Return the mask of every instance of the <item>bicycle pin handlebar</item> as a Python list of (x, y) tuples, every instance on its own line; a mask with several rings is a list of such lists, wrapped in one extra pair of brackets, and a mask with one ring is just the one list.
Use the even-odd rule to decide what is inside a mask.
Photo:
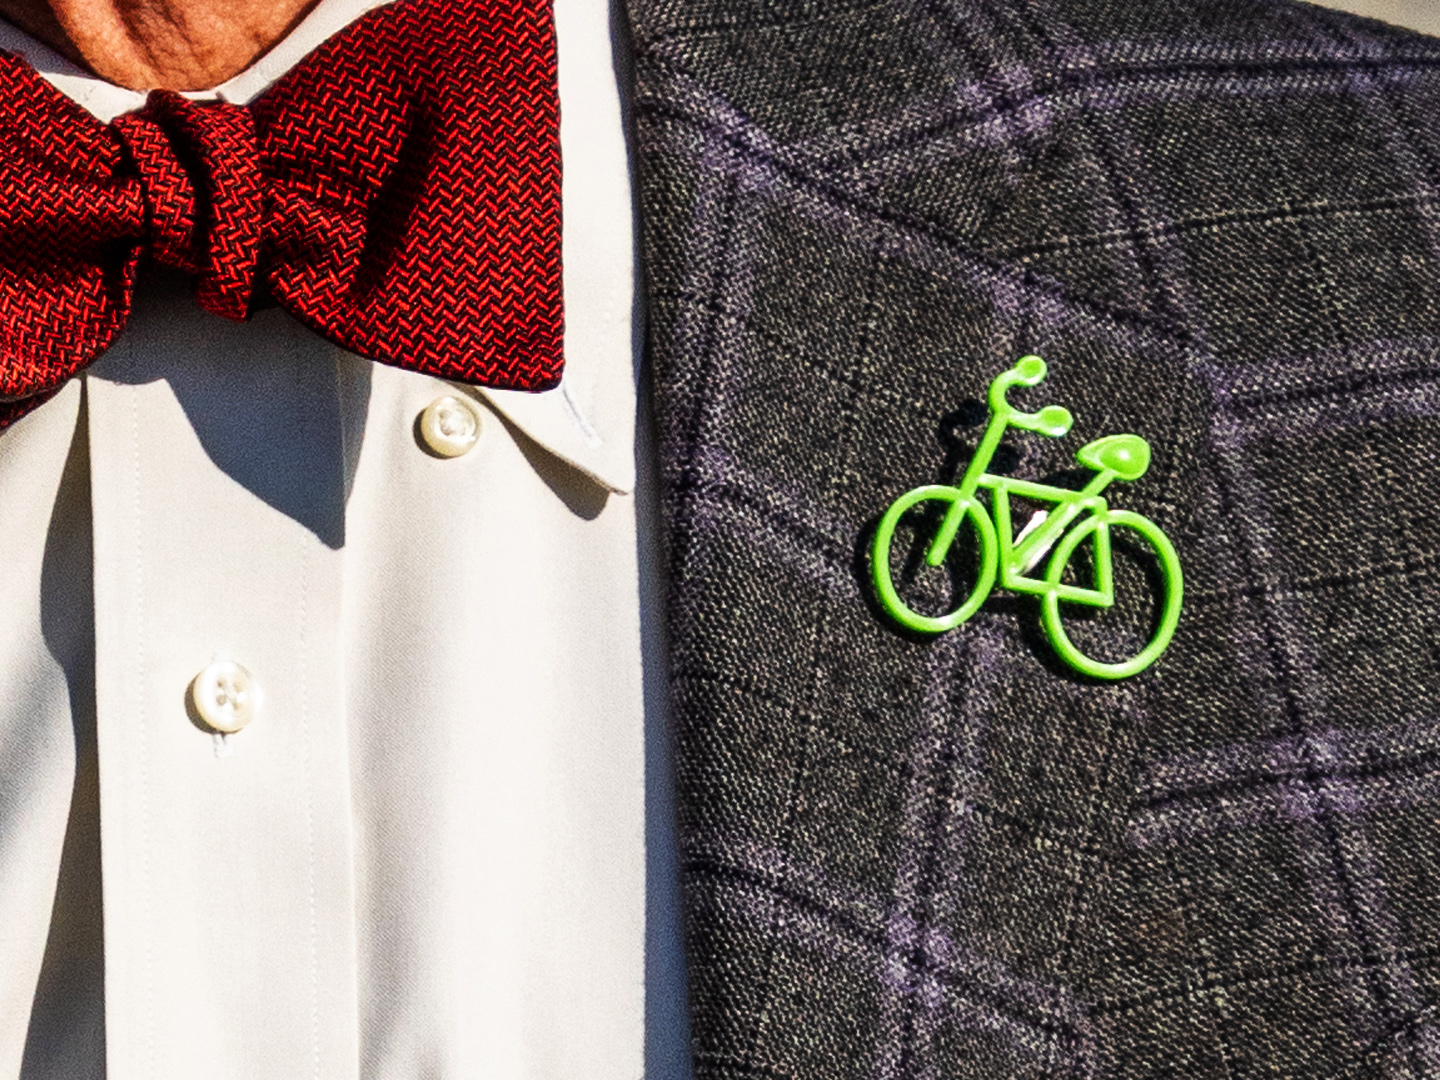
[(1054, 405), (1046, 406), (1035, 413), (1023, 413), (1008, 402), (1006, 395), (1010, 387), (1017, 385), (1032, 387), (1042, 382), (1048, 369), (1043, 359), (1035, 355), (1027, 355), (993, 381), (988, 394), (990, 417), (988, 426), (959, 486), (960, 497), (953, 502), (927, 552), (926, 559), (931, 566), (940, 566), (946, 557), (969, 504), (973, 500), (977, 487), (1007, 428), (1011, 426), (1053, 437), (1061, 437), (1068, 433), (1073, 423), (1073, 416), (1066, 408)]
[(993, 423), (997, 422), (1051, 437), (1061, 437), (1068, 433), (1073, 424), (1073, 415), (1062, 406), (1052, 405), (1044, 407), (1036, 413), (1021, 412), (1009, 403), (1006, 397), (1009, 388), (1017, 384), (1028, 387), (1036, 386), (1045, 378), (1047, 367), (1043, 359), (1035, 355), (1027, 355), (993, 381), (989, 393), (989, 405)]

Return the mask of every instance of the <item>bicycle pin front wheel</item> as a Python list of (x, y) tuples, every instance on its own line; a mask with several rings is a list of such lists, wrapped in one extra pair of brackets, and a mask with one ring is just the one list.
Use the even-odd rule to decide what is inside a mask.
[[(973, 588), (956, 609), (945, 615), (926, 615), (912, 609), (900, 596), (893, 582), (891, 567), (891, 551), (897, 525), (905, 514), (922, 503), (931, 500), (943, 503), (947, 512), (962, 496), (957, 488), (945, 485), (928, 485), (913, 489), (898, 498), (889, 508), (878, 525), (872, 548), (872, 574), (880, 603), (890, 615), (903, 625), (913, 630), (930, 633), (948, 631), (969, 619), (985, 601), (994, 584), (997, 564), (997, 544), (994, 526), (984, 506), (974, 497), (966, 499), (963, 506), (964, 516), (972, 525), (978, 544), (978, 576)], [(948, 557), (949, 551), (940, 554)]]
[[(1178, 624), (1183, 595), (1183, 580), (1179, 558), (1170, 540), (1156, 524), (1141, 515), (1126, 510), (1107, 510), (1087, 518), (1063, 536), (1057, 545), (1047, 568), (1046, 582), (1051, 588), (1042, 596), (1042, 619), (1052, 645), (1060, 656), (1079, 672), (1103, 679), (1121, 679), (1138, 673), (1152, 664), (1167, 648)], [(1091, 659), (1078, 649), (1063, 626), (1060, 605), (1063, 599), (1061, 580), (1067, 566), (1082, 542), (1093, 535), (1094, 555), (1097, 567), (1105, 567), (1102, 591), (1110, 593), (1113, 587), (1111, 533), (1117, 528), (1133, 530), (1152, 548), (1160, 563), (1162, 595), (1159, 604), (1159, 616), (1148, 644), (1130, 660), (1108, 662)]]

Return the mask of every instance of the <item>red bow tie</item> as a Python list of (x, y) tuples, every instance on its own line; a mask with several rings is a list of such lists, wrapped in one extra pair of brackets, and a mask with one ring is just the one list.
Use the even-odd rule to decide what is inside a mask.
[(142, 257), (195, 274), (198, 303), (218, 315), (241, 320), (266, 294), (326, 338), (363, 356), (448, 379), (536, 391), (556, 384), (561, 370), (560, 176), (553, 26), (547, 0), (395, 0), (336, 35), (250, 106), (194, 103), (173, 92), (154, 92), (143, 110), (102, 126), (16, 57), (0, 52), (0, 427), (32, 408), (112, 344), (126, 324)]

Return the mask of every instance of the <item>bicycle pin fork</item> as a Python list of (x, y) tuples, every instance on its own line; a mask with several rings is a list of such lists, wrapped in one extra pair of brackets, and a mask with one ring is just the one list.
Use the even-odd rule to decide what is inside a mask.
[(959, 497), (953, 501), (927, 552), (926, 562), (935, 568), (943, 564), (981, 479), (1007, 429), (1014, 427), (1052, 437), (1062, 437), (1068, 433), (1073, 423), (1073, 415), (1062, 406), (1049, 405), (1034, 413), (1022, 413), (1009, 403), (1006, 396), (1012, 386), (1034, 387), (1045, 379), (1047, 367), (1043, 359), (1035, 355), (1027, 355), (993, 381), (988, 393), (989, 419), (986, 430), (959, 485)]

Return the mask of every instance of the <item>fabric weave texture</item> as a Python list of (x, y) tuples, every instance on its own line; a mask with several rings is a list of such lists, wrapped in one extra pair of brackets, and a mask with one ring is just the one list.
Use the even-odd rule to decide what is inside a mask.
[[(629, 0), (637, 60), (635, 110), (669, 583), (668, 609), (696, 1071), (705, 1080), (883, 1078), (1411, 1078), (1440, 1076), (1440, 520), (1432, 509), (1440, 476), (1440, 42), (1351, 16), (1277, 0)], [(1048, 359), (1051, 377), (1021, 403), (1066, 405), (1078, 418), (1069, 438), (1008, 437), (1005, 471), (1079, 487), (1073, 450), (1097, 435), (1134, 431), (1155, 448), (1150, 474), (1109, 494), (1167, 531), (1186, 570), (1187, 600), (1172, 647), (1148, 672), (1114, 684), (1086, 680), (1055, 659), (1030, 602), (996, 594), (966, 626), (933, 639), (899, 633), (873, 602), (866, 547), (879, 515), (903, 490), (954, 479), (973, 451), (991, 378), (1031, 351)], [(1101, 644), (1144, 623), (1145, 551), (1125, 570), (1138, 604), (1085, 627)]]
[(219, 315), (240, 319), (271, 298), (325, 337), (361, 356), (459, 381), (535, 391), (558, 383), (562, 364), (560, 165), (554, 29), (548, 0), (401, 0), (368, 14), (327, 42), (251, 105), (191, 102), (176, 93), (152, 92), (144, 109), (103, 126), (39, 76), (22, 58), (0, 53), (0, 428), (30, 410), (113, 343), (125, 325), (140, 271), (148, 260), (194, 273), (199, 304)]

